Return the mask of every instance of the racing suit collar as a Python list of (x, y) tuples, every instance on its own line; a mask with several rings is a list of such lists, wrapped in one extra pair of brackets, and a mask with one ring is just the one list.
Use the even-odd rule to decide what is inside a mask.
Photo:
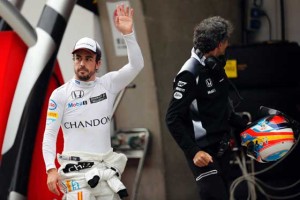
[(73, 77), (72, 81), (76, 86), (83, 87), (91, 87), (95, 86), (96, 82), (97, 81), (81, 81), (74, 78)]

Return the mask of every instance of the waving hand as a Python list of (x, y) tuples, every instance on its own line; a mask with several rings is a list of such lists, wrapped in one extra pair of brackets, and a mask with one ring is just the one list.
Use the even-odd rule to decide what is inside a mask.
[(133, 30), (133, 9), (128, 7), (127, 5), (126, 9), (123, 3), (122, 5), (117, 5), (116, 9), (114, 13), (114, 22), (116, 27), (121, 33), (125, 35), (131, 33)]

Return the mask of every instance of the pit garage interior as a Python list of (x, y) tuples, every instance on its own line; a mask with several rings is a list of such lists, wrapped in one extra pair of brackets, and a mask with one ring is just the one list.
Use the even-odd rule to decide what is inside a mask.
[[(71, 1), (67, 7), (65, 23), (55, 24), (47, 24), (48, 20), (43, 18), (47, 5), (54, 4), (61, 0), (2, 0), (0, 12), (0, 46), (1, 104), (0, 149), (2, 149), (0, 159), (0, 199), (50, 199), (58, 198), (47, 190), (46, 175), (42, 158), (41, 145), (45, 123), (46, 103), (51, 91), (73, 77), (73, 65), (70, 52), (76, 40), (85, 35), (94, 38), (100, 43), (103, 53), (102, 68), (98, 77), (127, 63), (127, 56), (118, 43), (119, 36), (112, 25), (112, 11), (116, 4), (123, 2), (134, 8), (134, 30), (144, 57), (145, 67), (136, 79), (119, 96), (113, 120), (112, 135), (112, 143), (116, 150), (126, 153), (129, 158), (122, 180), (128, 188), (130, 200), (176, 200), (197, 199), (196, 186), (183, 154), (171, 136), (165, 124), (165, 115), (172, 92), (172, 83), (174, 77), (182, 65), (190, 56), (194, 26), (206, 17), (219, 15), (233, 22), (234, 30), (227, 52), (228, 65), (226, 71), (235, 87), (230, 92), (237, 105), (236, 112), (250, 114), (252, 123), (264, 117), (258, 112), (261, 105), (281, 111), (296, 121), (300, 121), (300, 65), (298, 59), (300, 55), (300, 28), (298, 20), (300, 16), (300, 1), (296, 0), (209, 0), (191, 0), (187, 1), (173, 0), (131, 0), (127, 1), (105, 0), (83, 0)], [(259, 163), (240, 155), (245, 150), (240, 146), (238, 137), (232, 160), (232, 182), (246, 173), (257, 173), (254, 186), (245, 180), (240, 182), (234, 189), (235, 199), (246, 199), (249, 195), (254, 199), (275, 199), (279, 197), (286, 199), (300, 199), (300, 177), (298, 157), (300, 152), (298, 136), (292, 150), (283, 158), (275, 163)], [(28, 79), (20, 79), (21, 72), (25, 65), (24, 61), (30, 47), (34, 46), (36, 40), (31, 40), (38, 28), (51, 29), (58, 32), (52, 54), (49, 54), (49, 62), (41, 63), (44, 72), (52, 71), (46, 79), (36, 81), (41, 87), (34, 87), (35, 83)], [(18, 92), (28, 90), (29, 84), (34, 85), (24, 100)], [(236, 157), (244, 159), (243, 170), (238, 163)], [(119, 145), (120, 137), (124, 137), (128, 145)], [(58, 136), (58, 151), (62, 146), (62, 137)], [(19, 116), (20, 120), (9, 120), (9, 116)], [(15, 21), (23, 19), (22, 24)], [(37, 56), (43, 56), (43, 50)]]

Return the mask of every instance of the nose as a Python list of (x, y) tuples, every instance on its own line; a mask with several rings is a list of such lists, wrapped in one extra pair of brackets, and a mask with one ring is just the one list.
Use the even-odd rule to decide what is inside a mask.
[(80, 66), (85, 66), (85, 60), (83, 58), (80, 62)]

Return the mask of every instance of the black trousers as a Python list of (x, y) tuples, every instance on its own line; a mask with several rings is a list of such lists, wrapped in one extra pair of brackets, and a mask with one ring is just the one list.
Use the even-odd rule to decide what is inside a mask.
[(230, 168), (229, 164), (231, 156), (231, 152), (228, 148), (221, 157), (216, 155), (219, 149), (219, 143), (207, 147), (203, 149), (205, 151), (210, 154), (213, 158), (213, 163), (211, 163), (207, 166), (203, 167), (199, 167), (194, 164), (192, 158), (187, 158), (188, 164), (193, 173), (198, 188), (200, 200), (229, 200), (229, 174)]

